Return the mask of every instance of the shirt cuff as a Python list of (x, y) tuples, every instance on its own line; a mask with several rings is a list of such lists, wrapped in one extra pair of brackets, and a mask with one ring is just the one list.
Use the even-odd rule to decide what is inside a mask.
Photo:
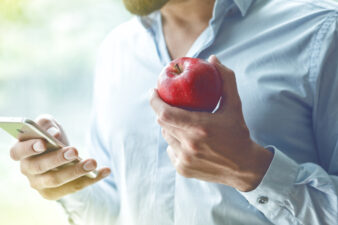
[(86, 204), (91, 187), (87, 187), (79, 191), (68, 195), (56, 201), (60, 203), (68, 217), (68, 220), (69, 224), (74, 225), (78, 225), (82, 224), (81, 212), (85, 211)]
[(277, 216), (281, 213), (286, 209), (292, 214), (292, 210), (290, 202), (290, 193), (292, 192), (296, 179), (298, 172), (299, 167), (297, 163), (293, 160), (280, 151), (275, 147), (270, 145), (265, 148), (275, 153), (268, 169), (260, 184), (253, 190), (248, 192), (243, 192), (239, 191), (249, 202), (251, 204), (259, 210), (266, 216), (269, 218), (273, 218)]

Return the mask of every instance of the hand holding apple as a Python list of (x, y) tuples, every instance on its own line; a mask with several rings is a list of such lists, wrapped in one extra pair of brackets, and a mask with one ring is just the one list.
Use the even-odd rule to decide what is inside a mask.
[(203, 60), (196, 58), (182, 57), (171, 62), (164, 68), (159, 77), (158, 82), (158, 92), (160, 97), (168, 104), (190, 110), (197, 111), (206, 111), (211, 112), (216, 106), (221, 96), (221, 79), (218, 71), (214, 65)]
[(259, 184), (266, 172), (272, 159), (273, 153), (256, 144), (251, 138), (243, 116), (241, 102), (238, 92), (234, 73), (219, 62), (215, 56), (209, 57), (209, 62), (215, 66), (219, 73), (222, 81), (222, 100), (219, 109), (214, 113), (191, 111), (169, 105), (160, 98), (158, 91), (155, 90), (150, 101), (151, 106), (157, 115), (157, 120), (162, 128), (162, 135), (169, 145), (167, 151), (172, 163), (175, 167), (178, 173), (186, 177), (196, 178), (206, 181), (220, 183), (236, 188), (241, 191), (249, 191), (255, 188)]

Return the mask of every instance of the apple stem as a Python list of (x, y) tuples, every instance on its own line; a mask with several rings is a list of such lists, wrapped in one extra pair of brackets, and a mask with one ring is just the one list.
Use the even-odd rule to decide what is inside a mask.
[(182, 72), (178, 65), (179, 64), (175, 64), (175, 68), (179, 71), (177, 72), (180, 73)]

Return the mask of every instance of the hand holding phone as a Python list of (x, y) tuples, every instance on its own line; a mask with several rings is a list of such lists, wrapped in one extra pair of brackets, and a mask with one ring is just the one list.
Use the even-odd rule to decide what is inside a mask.
[[(22, 173), (27, 176), (32, 187), (37, 190), (44, 198), (54, 200), (58, 199), (66, 195), (77, 191), (102, 179), (110, 174), (110, 168), (102, 168), (96, 172), (96, 161), (92, 159), (81, 160), (79, 156), (76, 148), (69, 146), (66, 136), (61, 126), (50, 116), (41, 116), (35, 123), (31, 120), (19, 118), (8, 118), (0, 117), (0, 127), (19, 140), (11, 149), (11, 157), (15, 160), (20, 161)], [(50, 135), (47, 130), (52, 131)]]

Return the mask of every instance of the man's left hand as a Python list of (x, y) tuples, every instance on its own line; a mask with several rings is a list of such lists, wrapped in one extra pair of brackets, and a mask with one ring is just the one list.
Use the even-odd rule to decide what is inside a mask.
[(248, 191), (252, 190), (258, 186), (265, 174), (274, 154), (254, 142), (251, 138), (243, 116), (241, 101), (239, 96), (234, 72), (222, 65), (215, 56), (211, 56), (209, 62), (215, 65), (219, 72), (223, 81), (223, 86), (222, 99), (219, 107), (215, 113), (201, 112), (194, 112), (171, 106), (162, 101), (155, 89), (151, 98), (150, 103), (157, 116), (157, 120), (162, 128), (162, 135), (169, 145), (167, 151), (171, 161), (178, 173), (187, 178), (194, 178), (210, 182), (221, 183), (235, 188), (241, 191)]

